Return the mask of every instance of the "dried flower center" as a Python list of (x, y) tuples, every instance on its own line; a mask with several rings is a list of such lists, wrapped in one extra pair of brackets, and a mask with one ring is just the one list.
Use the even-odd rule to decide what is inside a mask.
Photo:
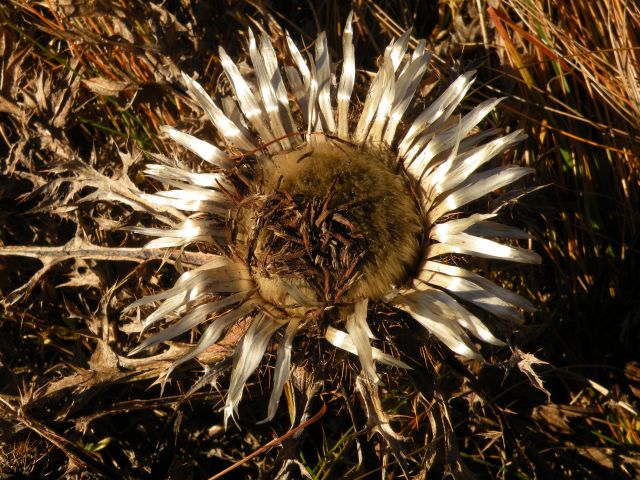
[(351, 302), (364, 298), (379, 299), (396, 286), (404, 283), (417, 263), (422, 225), (416, 203), (403, 175), (397, 172), (392, 157), (360, 150), (339, 142), (323, 142), (296, 151), (278, 155), (261, 162), (255, 171), (260, 193), (239, 217), (249, 264), (263, 299), (292, 315), (299, 315), (317, 306)]

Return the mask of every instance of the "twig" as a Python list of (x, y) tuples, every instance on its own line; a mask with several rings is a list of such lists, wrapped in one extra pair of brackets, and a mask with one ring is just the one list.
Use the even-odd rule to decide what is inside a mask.
[(229, 467), (209, 478), (209, 480), (214, 480), (218, 479), (257, 456), (267, 452), (272, 448), (280, 444), (308, 426), (318, 421), (327, 411), (326, 404), (323, 403), (322, 407), (319, 412), (314, 415), (313, 417), (296, 427), (290, 430), (285, 434), (269, 442), (249, 455), (238, 461)]

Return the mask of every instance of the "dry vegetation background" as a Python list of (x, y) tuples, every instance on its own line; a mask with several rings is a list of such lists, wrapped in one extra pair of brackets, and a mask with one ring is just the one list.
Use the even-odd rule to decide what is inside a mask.
[[(530, 137), (517, 151), (517, 161), (536, 167), (535, 192), (515, 199), (507, 220), (534, 234), (533, 248), (544, 256), (542, 267), (495, 269), (495, 277), (534, 301), (540, 309), (514, 337), (520, 347), (546, 362), (534, 365), (545, 385), (538, 390), (508, 363), (509, 352), (487, 351), (491, 365), (472, 364), (470, 371), (436, 348), (418, 351), (426, 368), (411, 378), (385, 378), (384, 409), (394, 414), (394, 427), (407, 438), (407, 475), (434, 478), (565, 478), (640, 478), (640, 420), (630, 407), (640, 408), (640, 9), (635, 1), (451, 0), (285, 2), (214, 0), (4, 0), (0, 9), (0, 472), (8, 478), (209, 478), (245, 458), (225, 478), (273, 478), (290, 457), (313, 479), (394, 477), (402, 473), (392, 456), (384, 463), (384, 442), (363, 432), (362, 409), (347, 383), (329, 381), (311, 409), (314, 415), (301, 438), (287, 437), (291, 424), (284, 406), (272, 424), (255, 426), (269, 399), (268, 370), (250, 386), (241, 411), (242, 428), (223, 432), (219, 408), (225, 384), (184, 397), (201, 370), (194, 362), (162, 395), (152, 381), (179, 350), (179, 345), (150, 362), (125, 358), (138, 339), (125, 333), (121, 311), (130, 301), (175, 281), (174, 257), (137, 249), (145, 240), (119, 228), (151, 219), (147, 211), (131, 199), (130, 188), (155, 189), (140, 171), (153, 153), (186, 155), (158, 134), (160, 125), (171, 124), (215, 141), (215, 134), (174, 81), (181, 70), (197, 77), (211, 93), (224, 91), (217, 49), (220, 44), (235, 58), (242, 57), (245, 29), (266, 30), (282, 52), (284, 28), (300, 43), (311, 44), (317, 32), (325, 29), (335, 58), (341, 58), (340, 27), (353, 7), (360, 99), (367, 93), (362, 86), (387, 42), (408, 27), (436, 53), (419, 99), (427, 102), (458, 73), (477, 67), (479, 79), (465, 109), (488, 96), (509, 96), (489, 122), (501, 128), (523, 128)], [(182, 265), (198, 264), (200, 251), (183, 254)], [(226, 351), (224, 345), (201, 360), (211, 363)]]

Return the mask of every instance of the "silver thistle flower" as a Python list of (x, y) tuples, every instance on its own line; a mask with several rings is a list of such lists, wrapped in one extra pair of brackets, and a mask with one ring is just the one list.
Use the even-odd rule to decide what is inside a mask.
[(137, 300), (130, 308), (162, 301), (143, 323), (143, 330), (168, 317), (180, 319), (144, 340), (131, 354), (173, 338), (207, 321), (197, 346), (173, 364), (167, 373), (214, 345), (230, 326), (250, 316), (252, 322), (236, 349), (224, 413), (225, 423), (236, 413), (246, 381), (258, 367), (274, 333), (284, 330), (279, 342), (267, 419), (272, 419), (290, 370), (293, 338), (305, 331), (320, 330), (330, 344), (357, 355), (369, 386), (379, 383), (375, 362), (402, 368), (410, 366), (372, 346), (373, 334), (366, 320), (370, 302), (383, 302), (409, 314), (455, 353), (467, 358), (480, 357), (468, 334), (493, 345), (503, 344), (480, 319), (464, 306), (470, 304), (511, 323), (522, 322), (522, 311), (533, 311), (531, 302), (469, 270), (442, 261), (443, 256), (464, 255), (529, 263), (541, 261), (537, 253), (493, 240), (529, 238), (524, 232), (495, 222), (496, 213), (460, 214), (460, 208), (534, 171), (520, 166), (477, 170), (525, 137), (518, 131), (490, 140), (495, 131), (475, 132), (475, 128), (501, 99), (488, 99), (457, 120), (452, 115), (474, 81), (474, 71), (457, 78), (434, 103), (407, 124), (402, 122), (429, 62), (424, 40), (409, 52), (409, 31), (388, 46), (360, 111), (351, 102), (355, 78), (352, 18), (349, 14), (343, 36), (343, 59), (339, 81), (332, 85), (332, 68), (324, 32), (315, 41), (315, 57), (307, 60), (288, 36), (289, 64), (284, 67), (288, 90), (273, 47), (266, 34), (257, 39), (249, 30), (249, 53), (255, 78), (244, 75), (221, 47), (219, 56), (235, 97), (223, 99), (224, 112), (196, 81), (183, 74), (188, 93), (206, 113), (227, 145), (222, 149), (167, 126), (163, 131), (211, 165), (210, 173), (197, 173), (161, 164), (147, 165), (146, 174), (173, 189), (145, 196), (148, 201), (190, 213), (184, 222), (170, 229), (134, 227), (134, 231), (156, 237), (147, 247), (177, 248), (201, 241), (214, 245), (218, 254), (211, 262), (182, 274), (171, 289)]

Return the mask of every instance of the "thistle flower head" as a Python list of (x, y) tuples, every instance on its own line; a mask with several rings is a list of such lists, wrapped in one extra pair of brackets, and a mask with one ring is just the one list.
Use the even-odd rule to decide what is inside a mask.
[(148, 165), (145, 173), (170, 188), (144, 197), (147, 201), (186, 212), (185, 221), (169, 229), (134, 227), (135, 231), (157, 237), (146, 247), (179, 248), (198, 242), (216, 251), (210, 262), (182, 274), (173, 287), (135, 302), (132, 306), (161, 302), (142, 324), (146, 328), (168, 318), (174, 320), (138, 345), (133, 354), (204, 324), (198, 345), (174, 363), (170, 371), (214, 345), (229, 327), (246, 318), (252, 322), (235, 350), (225, 409), (225, 423), (237, 410), (246, 381), (259, 365), (273, 335), (280, 330), (268, 417), (273, 417), (290, 370), (294, 337), (301, 335), (323, 335), (328, 349), (336, 347), (358, 356), (364, 380), (372, 386), (379, 382), (376, 363), (409, 369), (405, 363), (371, 345), (373, 336), (367, 317), (371, 305), (383, 303), (408, 314), (455, 353), (467, 358), (480, 357), (472, 338), (495, 345), (503, 344), (475, 312), (483, 311), (517, 325), (524, 311), (534, 309), (529, 301), (448, 260), (458, 255), (531, 263), (540, 261), (536, 253), (496, 240), (528, 238), (522, 231), (495, 222), (496, 212), (469, 214), (460, 210), (476, 200), (531, 173), (532, 169), (518, 166), (486, 168), (489, 161), (523, 139), (521, 131), (495, 138), (495, 131), (482, 132), (475, 128), (501, 99), (488, 99), (460, 117), (453, 114), (474, 81), (474, 71), (460, 76), (431, 105), (412, 119), (407, 116), (414, 96), (429, 63), (424, 41), (409, 49), (409, 31), (388, 46), (361, 106), (354, 97), (355, 63), (351, 14), (343, 32), (343, 60), (334, 73), (324, 33), (315, 40), (315, 54), (306, 57), (287, 35), (288, 54), (282, 67), (268, 36), (248, 34), (248, 48), (253, 74), (243, 74), (221, 47), (220, 60), (234, 94), (217, 104), (195, 80), (182, 76), (189, 95), (209, 117), (224, 144), (216, 146), (167, 126), (163, 131), (204, 160), (206, 174), (163, 164)]

